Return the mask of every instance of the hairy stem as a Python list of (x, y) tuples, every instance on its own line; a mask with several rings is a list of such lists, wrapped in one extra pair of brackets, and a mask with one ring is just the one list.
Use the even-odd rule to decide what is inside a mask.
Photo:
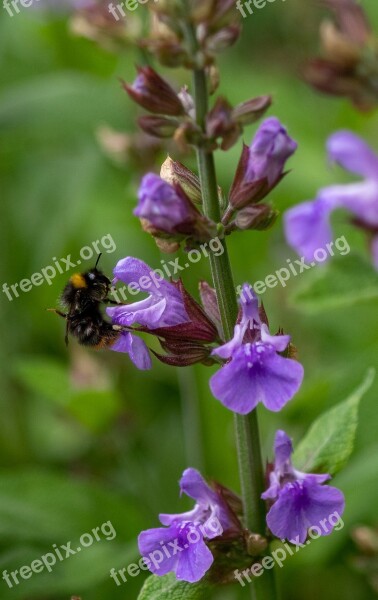
[[(243, 505), (244, 511), (245, 527), (256, 533), (265, 534), (265, 508), (260, 496), (264, 489), (263, 471), (257, 414), (255, 410), (247, 416), (234, 414), (234, 422)], [(216, 292), (222, 320), (223, 331), (225, 339), (231, 339), (237, 318), (238, 308), (234, 283), (227, 248), (226, 241), (222, 240), (223, 253), (217, 256), (210, 254), (210, 261), (213, 281)], [(203, 199), (204, 213), (217, 224), (221, 221), (221, 215), (214, 158), (213, 153), (202, 146), (197, 148), (197, 156)], [(193, 80), (197, 123), (205, 133), (206, 117), (208, 110), (208, 88), (205, 70), (199, 68), (194, 71)], [(262, 577), (256, 580), (256, 584), (252, 592), (252, 597), (261, 600), (272, 600), (276, 599), (273, 571), (266, 571)], [(199, 48), (194, 29), (186, 25), (186, 36), (194, 56), (198, 53)]]

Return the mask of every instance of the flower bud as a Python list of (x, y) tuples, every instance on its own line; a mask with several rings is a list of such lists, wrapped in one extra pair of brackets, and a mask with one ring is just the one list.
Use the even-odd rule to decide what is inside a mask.
[(179, 125), (179, 121), (175, 119), (167, 117), (162, 116), (144, 115), (138, 119), (138, 123), (141, 129), (146, 133), (152, 136), (160, 138), (170, 138), (174, 136), (175, 132)]
[(286, 161), (295, 151), (297, 147), (296, 142), (289, 137), (286, 130), (277, 118), (271, 117), (264, 121), (258, 130), (250, 147), (244, 146), (242, 154), (230, 193), (229, 202), (235, 209), (241, 209), (249, 204), (259, 202), (278, 184), (285, 174), (284, 169)]
[(323, 56), (309, 60), (303, 71), (305, 81), (319, 91), (336, 96), (345, 96), (350, 98), (356, 108), (362, 111), (374, 108), (378, 104), (377, 79), (378, 47), (367, 18), (362, 7), (354, 0), (323, 0), (324, 4), (334, 11), (337, 24), (327, 21), (321, 24), (320, 33), (323, 52)]
[(232, 116), (234, 120), (242, 126), (253, 123), (260, 119), (271, 105), (272, 104), (272, 100), (271, 96), (260, 96), (247, 101), (238, 105), (233, 109)]
[(196, 204), (202, 204), (202, 197), (200, 181), (197, 175), (196, 175), (180, 162), (172, 160), (169, 155), (161, 167), (160, 176), (161, 178), (172, 186), (178, 183), (190, 200)]
[(182, 13), (183, 8), (181, 0), (158, 0), (158, 2), (151, 2), (149, 7), (152, 11), (171, 17), (179, 17)]
[(197, 210), (179, 184), (170, 185), (154, 173), (149, 173), (143, 178), (139, 192), (139, 203), (133, 213), (141, 219), (144, 230), (148, 230), (154, 237), (160, 237), (176, 242), (189, 238), (197, 242), (206, 241), (215, 236), (216, 225), (210, 221)]
[(344, 65), (356, 66), (361, 58), (361, 48), (356, 44), (348, 39), (344, 34), (339, 31), (333, 23), (329, 21), (326, 21), (321, 24), (320, 31), (320, 36), (325, 53), (331, 57), (334, 62)]
[(212, 54), (222, 51), (230, 47), (239, 39), (241, 32), (241, 25), (234, 24), (219, 30), (218, 32), (211, 36), (207, 37), (206, 42), (206, 49)]
[(223, 139), (221, 145), (222, 150), (227, 150), (233, 146), (237, 141), (241, 133), (241, 129), (233, 119), (232, 116), (232, 107), (225, 98), (219, 97), (214, 106), (207, 116), (206, 127), (207, 134), (209, 138), (215, 141), (219, 138)]
[(279, 212), (275, 210), (270, 206), (265, 204), (255, 204), (248, 206), (238, 212), (234, 222), (238, 230), (266, 230), (273, 226), (279, 214)]
[(221, 322), (221, 317), (220, 313), (215, 289), (210, 286), (206, 281), (200, 281), (199, 287), (201, 302), (207, 315), (214, 324), (215, 324), (220, 332), (222, 327)]
[(273, 186), (283, 174), (284, 167), (287, 160), (297, 150), (297, 144), (293, 139), (288, 136), (287, 132), (278, 119), (274, 117), (270, 117), (264, 121), (258, 130), (251, 146), (246, 175), (247, 181), (257, 181), (263, 179), (267, 179), (269, 185)]
[(163, 231), (167, 233), (174, 233), (177, 226), (191, 219), (188, 203), (184, 197), (178, 194), (174, 188), (155, 174), (151, 173), (145, 176), (142, 180), (138, 195), (139, 199), (138, 205), (134, 212), (135, 215), (148, 221), (155, 229)]
[(216, 0), (189, 0), (189, 5), (190, 17), (193, 22), (199, 23), (208, 20), (212, 16), (214, 9), (214, 5), (216, 2)]
[(158, 114), (173, 116), (179, 116), (184, 114), (184, 108), (178, 96), (171, 86), (163, 79), (151, 68), (151, 67), (147, 66), (138, 68), (138, 76), (131, 86), (126, 83), (123, 84), (124, 88), (132, 99), (138, 104), (150, 112)]
[(268, 543), (267, 539), (259, 534), (249, 532), (245, 532), (245, 537), (247, 552), (250, 556), (259, 556), (268, 548)]

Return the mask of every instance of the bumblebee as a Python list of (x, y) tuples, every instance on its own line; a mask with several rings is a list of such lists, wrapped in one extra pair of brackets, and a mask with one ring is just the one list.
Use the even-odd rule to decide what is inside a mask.
[(56, 309), (47, 309), (66, 319), (66, 327), (65, 342), (68, 346), (68, 335), (75, 337), (80, 344), (98, 349), (109, 347), (117, 340), (123, 328), (112, 324), (105, 320), (101, 311), (101, 304), (118, 304), (108, 298), (111, 282), (97, 267), (101, 254), (97, 258), (95, 267), (83, 273), (74, 273), (67, 283), (61, 295), (61, 303), (66, 309), (67, 313)]

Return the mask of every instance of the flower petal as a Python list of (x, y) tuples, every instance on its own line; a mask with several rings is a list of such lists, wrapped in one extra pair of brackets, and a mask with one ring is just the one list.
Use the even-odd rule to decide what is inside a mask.
[(291, 359), (284, 358), (277, 354), (273, 347), (260, 343), (246, 344), (237, 351), (231, 361), (220, 369), (210, 380), (210, 387), (213, 395), (231, 410), (240, 414), (246, 414), (253, 410), (260, 401), (270, 410), (275, 412), (280, 410), (294, 395), (300, 387), (303, 377), (303, 368), (301, 364)]
[(119, 261), (113, 271), (116, 279), (121, 281), (127, 285), (132, 283), (137, 285), (139, 290), (151, 293), (153, 292), (159, 294), (159, 289), (151, 276), (153, 274), (153, 270), (143, 261), (133, 257), (127, 257)]
[(277, 413), (296, 393), (300, 389), (304, 374), (303, 366), (295, 360), (283, 357), (275, 353), (266, 353), (266, 357), (261, 365), (256, 368), (258, 379), (257, 383), (260, 389), (260, 396), (261, 400), (267, 409)]
[(198, 542), (190, 544), (189, 547), (178, 555), (178, 563), (176, 571), (176, 579), (194, 583), (203, 578), (205, 574), (210, 568), (214, 560), (213, 555), (201, 537), (201, 538)]
[[(337, 512), (340, 518), (344, 511), (345, 505), (345, 501), (343, 493), (338, 489), (332, 486), (315, 484), (310, 478), (304, 481), (304, 486), (307, 493), (308, 502), (308, 506), (304, 509), (308, 522), (311, 527), (318, 527), (322, 530), (322, 535), (328, 535), (332, 532), (333, 528), (332, 524), (328, 520), (329, 516)], [(321, 521), (327, 518), (327, 530), (321, 526)]]
[(165, 553), (162, 550), (161, 542), (165, 545), (176, 540), (178, 536), (178, 532), (177, 527), (174, 525), (168, 528), (156, 528), (143, 531), (139, 534), (138, 541), (139, 550), (142, 557), (150, 558), (149, 554), (153, 553), (156, 558), (155, 562), (150, 561), (149, 566), (149, 570), (156, 575), (161, 576), (165, 575), (170, 572), (175, 570), (177, 566), (178, 558), (177, 554), (167, 557)]
[(345, 169), (352, 172), (367, 178), (371, 178), (377, 180), (378, 176), (378, 157), (366, 142), (354, 133), (345, 130), (337, 132), (328, 138), (327, 148), (330, 159), (337, 162)]
[(218, 399), (224, 405), (231, 410), (239, 414), (247, 414), (253, 410), (258, 404), (259, 398), (254, 394), (255, 388), (251, 379), (244, 355), (244, 350), (242, 347), (235, 355), (233, 359), (212, 376), (210, 380), (210, 388), (214, 397)]
[(372, 226), (378, 226), (378, 181), (373, 181), (369, 180), (363, 182), (345, 185), (337, 185), (322, 189), (319, 193), (318, 200), (334, 208), (342, 207), (350, 211), (359, 219)]
[(272, 336), (270, 333), (268, 328), (266, 324), (262, 324), (261, 329), (261, 338), (262, 342), (272, 345), (277, 352), (283, 352), (287, 347), (290, 342), (291, 337), (288, 335), (280, 335)]
[(288, 243), (295, 251), (309, 263), (314, 260), (315, 251), (321, 248), (326, 248), (328, 244), (332, 242), (332, 231), (329, 220), (329, 216), (332, 209), (327, 203), (316, 200), (302, 203), (286, 211), (284, 218), (285, 237)]
[(284, 467), (287, 463), (291, 461), (291, 457), (293, 452), (293, 447), (291, 438), (282, 430), (277, 430), (275, 437), (274, 449), (275, 455), (275, 469), (283, 474)]
[(183, 493), (200, 503), (207, 504), (218, 501), (215, 493), (206, 482), (198, 470), (191, 468), (187, 468), (184, 472), (180, 481), (180, 488)]
[(112, 319), (113, 323), (118, 325), (129, 326), (135, 323), (153, 329), (161, 326), (161, 319), (167, 307), (167, 302), (165, 298), (158, 298), (157, 302), (153, 296), (136, 303), (116, 306), (107, 308), (106, 312)]
[(110, 348), (113, 351), (129, 354), (130, 358), (136, 367), (141, 370), (149, 370), (152, 366), (151, 358), (147, 347), (144, 341), (140, 338), (131, 334), (130, 332), (121, 332), (120, 336)]
[[(273, 534), (281, 539), (296, 540), (303, 544), (306, 539), (309, 527), (318, 527), (322, 535), (329, 535), (333, 528), (328, 518), (335, 513), (341, 516), (345, 507), (344, 497), (341, 491), (331, 486), (320, 485), (310, 480), (286, 484), (280, 492), (279, 497), (267, 515), (267, 523)], [(324, 526), (321, 525), (324, 520)]]
[(302, 510), (301, 505), (301, 490), (296, 485), (288, 484), (281, 490), (278, 500), (272, 506), (267, 515), (267, 524), (272, 533), (279, 539), (286, 539), (290, 541), (298, 541), (303, 544), (306, 539), (308, 527), (308, 522), (305, 515)]

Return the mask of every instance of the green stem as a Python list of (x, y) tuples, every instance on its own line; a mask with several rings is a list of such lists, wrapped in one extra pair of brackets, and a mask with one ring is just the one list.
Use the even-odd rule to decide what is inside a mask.
[(204, 471), (204, 455), (202, 441), (200, 410), (199, 399), (194, 367), (188, 367), (184, 369), (181, 368), (177, 369), (182, 408), (184, 435), (187, 464), (201, 471)]
[[(257, 414), (255, 410), (247, 416), (235, 414), (234, 421), (243, 506), (244, 510), (244, 526), (253, 532), (264, 535), (266, 527), (265, 522), (265, 508), (261, 498), (264, 487), (263, 471)], [(227, 248), (226, 241), (222, 240), (223, 253), (217, 256), (210, 254), (210, 261), (213, 281), (217, 296), (225, 339), (231, 339), (238, 314), (238, 308), (234, 283)], [(198, 147), (197, 152), (199, 172), (203, 197), (203, 204), (205, 215), (216, 223), (221, 222), (221, 214), (218, 195), (218, 190), (214, 158), (213, 153), (208, 151), (205, 147)], [(205, 133), (206, 121), (206, 116), (208, 112), (208, 95), (207, 82), (205, 70), (197, 68), (194, 72), (194, 91), (197, 123)], [(261, 578), (255, 580), (255, 589), (251, 590), (253, 598), (260, 600), (274, 600), (276, 597), (273, 571), (267, 570)], [(188, 42), (194, 55), (198, 53), (198, 44), (193, 27), (186, 26), (186, 34)]]

